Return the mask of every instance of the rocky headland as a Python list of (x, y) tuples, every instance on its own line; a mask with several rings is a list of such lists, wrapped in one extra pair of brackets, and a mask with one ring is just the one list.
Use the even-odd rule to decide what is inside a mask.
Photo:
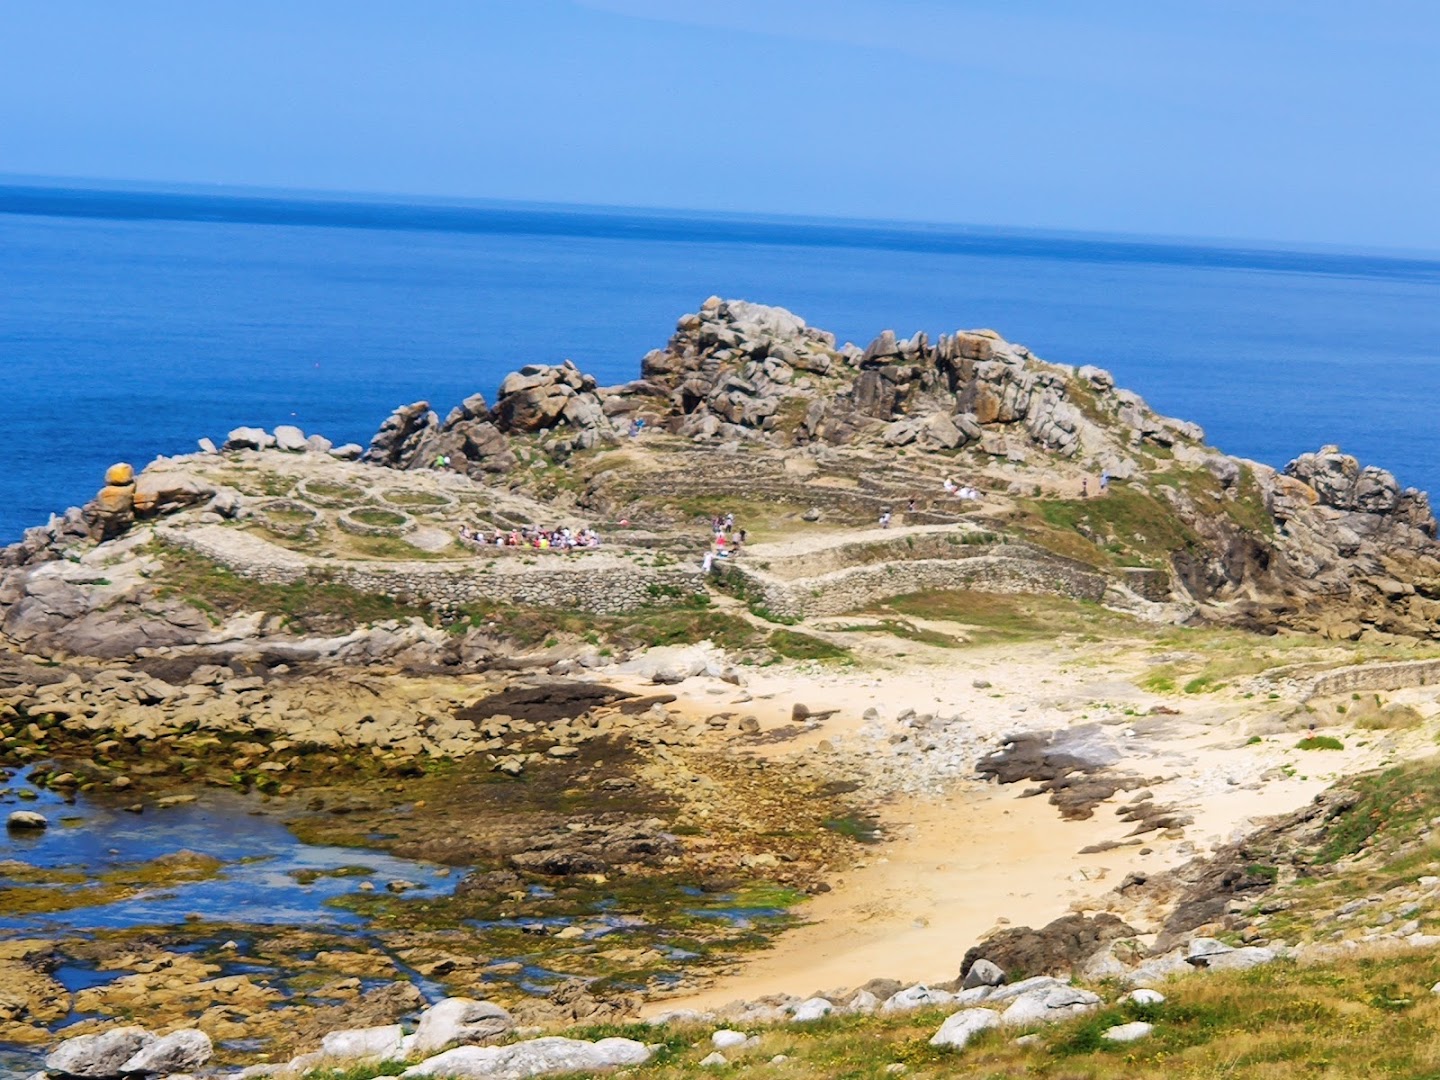
[(1425, 837), (1439, 785), (1428, 762), (1440, 725), (1440, 545), (1426, 496), (1329, 445), (1276, 469), (1210, 448), (1196, 425), (1158, 415), (1100, 367), (1050, 364), (987, 329), (844, 345), (783, 309), (711, 298), (641, 363), (637, 381), (607, 388), (569, 363), (528, 365), (442, 416), (423, 401), (397, 408), (365, 448), (290, 428), (239, 428), (191, 453), (111, 470), (97, 496), (0, 551), (0, 808), (9, 823), (0, 876), (0, 1036), (27, 1075), (292, 1074), (381, 1060), (419, 1076), (739, 1066), (830, 1076), (783, 1032), (838, 1032), (861, 1017), (922, 1047), (875, 1065), (939, 1069), (955, 1051), (1036, 1062), (1101, 1016), (1105, 1042), (1163, 1038), (1165, 995), (1150, 988), (1179, 972), (1328, 964), (1358, 952), (1426, 956), (1440, 940), (1440, 897)]

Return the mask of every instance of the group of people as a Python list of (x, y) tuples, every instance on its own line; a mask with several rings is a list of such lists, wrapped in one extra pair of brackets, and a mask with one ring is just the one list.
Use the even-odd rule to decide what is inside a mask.
[(958, 485), (948, 476), (942, 483), (946, 494), (964, 500), (971, 501), (978, 500), (982, 497), (980, 492), (977, 488), (967, 485)]
[(739, 552), (745, 542), (747, 534), (745, 529), (736, 527), (733, 512), (722, 515), (715, 515), (711, 521), (712, 535), (712, 548), (706, 552), (702, 561), (702, 569), (706, 572), (710, 571), (716, 559), (727, 559)]
[(600, 534), (587, 526), (575, 531), (567, 527), (545, 529), (497, 530), (489, 537), (483, 529), (471, 530), (468, 526), (462, 524), (459, 529), (459, 540), (476, 547), (527, 548), (542, 550), (558, 550), (593, 549), (601, 546)]

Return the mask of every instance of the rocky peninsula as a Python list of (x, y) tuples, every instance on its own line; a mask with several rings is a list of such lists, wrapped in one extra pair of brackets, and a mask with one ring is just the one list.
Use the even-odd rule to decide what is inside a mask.
[(612, 1069), (674, 1077), (728, 1066), (761, 1076), (887, 1075), (945, 1075), (962, 1061), (1006, 1076), (1128, 1054), (1139, 1075), (1158, 1075), (1168, 1057), (1200, 1070), (1236, 1050), (1246, 1024), (1200, 1023), (1201, 1002), (1294, 1001), (1274, 1022), (1297, 1040), (1317, 1016), (1358, 1015), (1341, 989), (1428, 1031), (1440, 928), (1440, 872), (1426, 833), (1439, 815), (1440, 546), (1427, 496), (1328, 445), (1277, 468), (1224, 455), (1195, 424), (1158, 415), (1100, 367), (1051, 364), (986, 329), (843, 344), (782, 308), (711, 297), (622, 386), (604, 387), (570, 363), (527, 365), (443, 417), (423, 400), (395, 409), (366, 448), (285, 427), (240, 427), (188, 454), (110, 470), (98, 495), (0, 551), (0, 809), (9, 824), (0, 869), (0, 1068), (21, 1076), (522, 1076)]

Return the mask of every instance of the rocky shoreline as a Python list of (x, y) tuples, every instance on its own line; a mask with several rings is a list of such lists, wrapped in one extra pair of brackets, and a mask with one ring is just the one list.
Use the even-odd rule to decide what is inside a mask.
[[(977, 1033), (1115, 1013), (1112, 1039), (1139, 1038), (1162, 1002), (1099, 985), (1143, 987), (1181, 971), (1322, 958), (1338, 941), (1415, 950), (1434, 946), (1426, 875), (1363, 934), (1319, 942), (1253, 902), (1318, 869), (1267, 848), (1260, 816), (1297, 809), (1346, 775), (1407, 760), (1426, 746), (1438, 712), (1423, 689), (1440, 654), (1440, 550), (1426, 496), (1328, 446), (1277, 471), (1214, 451), (1196, 426), (1157, 415), (1098, 368), (1048, 364), (988, 330), (844, 346), (782, 309), (712, 298), (641, 364), (640, 380), (608, 389), (570, 365), (529, 365), (504, 380), (494, 406), (475, 394), (442, 419), (421, 401), (395, 411), (366, 449), (294, 430), (246, 428), (140, 471), (117, 465), (98, 496), (0, 552), (0, 804), (9, 824), (0, 903), (27, 921), (0, 931), (0, 1042), (56, 1048), (48, 1075), (288, 1075), (366, 1060), (406, 1061), (409, 1075), (512, 1076), (642, 1065), (660, 1051), (635, 1023), (678, 1002), (665, 1022), (691, 1041), (721, 1022), (706, 1067), (760, 1054), (770, 1030), (860, 1015), (948, 1012), (933, 1044), (958, 1049)], [(1022, 795), (1042, 796), (1075, 861), (1023, 863), (1040, 885), (985, 901), (938, 946), (920, 913), (914, 956), (961, 971), (953, 981), (897, 983), (880, 967), (802, 997), (803, 961), (725, 1009), (695, 997), (786, 952), (820, 956), (840, 897), (883, 884), (931, 812), (1018, 814)], [(86, 914), (234, 876), (247, 860), (185, 850), (127, 863), (29, 858), (65, 836), (100, 845), (82, 810), (151, 831), (217, 804), (210, 791), (290, 830), (298, 844), (352, 847), (356, 864), (297, 869), (286, 888), (327, 887), (306, 922), (263, 926), (224, 916), (85, 926)], [(926, 884), (951, 888), (944, 851), (918, 848), (908, 897), (865, 902), (902, 914)], [(1333, 809), (1273, 826), (1308, 852), (1325, 846), (1312, 827), (1347, 813)], [(598, 532), (598, 550), (546, 551), (538, 536), (565, 528)], [(373, 852), (430, 866), (423, 882), (365, 871)], [(744, 545), (713, 543), (711, 521), (731, 512), (748, 531)], [(1335, 766), (1314, 767), (1302, 742), (1334, 730)], [(536, 540), (478, 547), (459, 528)], [(1045, 913), (1033, 930), (1006, 924), (1000, 911)], [(980, 497), (955, 498), (955, 476)]]

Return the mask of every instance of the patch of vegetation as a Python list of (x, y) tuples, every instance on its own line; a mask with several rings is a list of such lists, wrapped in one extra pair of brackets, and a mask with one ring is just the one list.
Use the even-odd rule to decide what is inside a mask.
[(250, 580), (192, 551), (156, 542), (152, 549), (163, 565), (152, 577), (160, 597), (176, 597), (205, 612), (226, 616), (241, 611), (260, 611), (283, 616), (295, 630), (322, 632), (389, 620), (429, 616), (427, 607), (376, 594), (364, 593), (338, 582), (308, 579), (289, 584), (270, 584)]
[[(1133, 565), (1168, 567), (1173, 553), (1202, 546), (1201, 540), (1180, 518), (1172, 506), (1136, 485), (1113, 484), (1108, 494), (1091, 498), (1026, 501), (1022, 503), (1050, 532), (1030, 530), (1038, 542), (1060, 553), (1094, 565)], [(1084, 543), (1055, 545), (1055, 533), (1079, 537)]]
[(398, 1076), (410, 1067), (410, 1063), (399, 1060), (386, 1060), (341, 1068), (323, 1068), (311, 1071), (306, 1075), (312, 1080), (376, 1080), (376, 1078)]
[[(1015, 1030), (982, 1032), (960, 1051), (932, 1047), (927, 1042), (953, 1009), (931, 1009), (899, 1014), (833, 1016), (811, 1023), (753, 1027), (758, 1045), (726, 1051), (729, 1074), (799, 1080), (866, 1080), (899, 1072), (925, 1077), (972, 1076), (980, 1080), (1037, 1076), (1054, 1080), (1119, 1080), (1133, 1078), (1232, 1077), (1256, 1080), (1301, 1076), (1348, 1080), (1353, 1077), (1423, 1078), (1440, 1076), (1440, 1057), (1435, 1050), (1440, 1012), (1427, 990), (1434, 977), (1433, 959), (1418, 951), (1303, 967), (1281, 962), (1243, 972), (1216, 972), (1183, 977), (1164, 986), (1168, 1001), (1152, 1007), (1121, 1002), (1064, 1023)], [(649, 1041), (665, 1036), (665, 1048), (646, 1064), (625, 1071), (638, 1080), (680, 1080), (713, 1073), (698, 1063), (713, 1049), (708, 1036), (713, 1027), (672, 1025), (662, 1029), (580, 1028), (566, 1034), (590, 1038), (613, 1034)], [(1116, 1043), (1102, 1038), (1108, 1027), (1139, 1020), (1154, 1024), (1153, 1034), (1137, 1043)], [(1028, 1030), (1041, 1035), (1037, 1042), (1017, 1046), (1013, 1037)], [(779, 1054), (784, 1064), (769, 1064)]]
[(1332, 736), (1307, 736), (1296, 743), (1296, 749), (1307, 750), (1344, 750), (1344, 745), (1339, 739)]
[(881, 828), (878, 820), (868, 815), (850, 814), (845, 816), (824, 820), (823, 825), (827, 829), (865, 844), (879, 843), (882, 836)]
[(1333, 818), (1327, 830), (1325, 842), (1315, 853), (1315, 862), (1332, 863), (1391, 838), (1400, 843), (1414, 836), (1417, 828), (1440, 812), (1440, 762), (1433, 758), (1426, 761), (1399, 766), (1355, 778), (1349, 785), (1358, 797), (1354, 803)]
[(442, 495), (417, 490), (405, 489), (388, 491), (383, 494), (384, 501), (400, 506), (435, 507), (449, 505), (450, 500)]
[(328, 500), (356, 501), (364, 496), (364, 491), (356, 486), (322, 479), (308, 482), (304, 485), (306, 493)]
[(361, 507), (350, 511), (349, 517), (359, 523), (367, 526), (393, 528), (403, 526), (406, 522), (406, 517), (401, 513), (376, 507)]
[(1061, 633), (1101, 633), (1112, 637), (1148, 632), (1137, 621), (1128, 616), (1109, 611), (1095, 604), (1052, 596), (992, 593), (963, 590), (936, 590), (890, 597), (867, 613), (908, 616), (929, 621), (952, 622), (965, 627), (967, 639), (979, 645), (1049, 638)]
[(569, 635), (592, 644), (604, 643), (626, 649), (711, 641), (724, 649), (741, 650), (761, 644), (761, 634), (747, 620), (713, 608), (709, 595), (685, 593), (674, 604), (649, 606), (621, 615), (597, 615), (571, 610), (521, 607), (502, 603), (473, 603), (465, 607), (450, 630), (483, 629), (523, 647), (533, 647), (556, 635)]
[(45, 914), (104, 905), (124, 900), (145, 891), (208, 879), (217, 875), (223, 864), (217, 859), (182, 850), (142, 863), (131, 863), (109, 868), (97, 874), (64, 868), (45, 870), (12, 863), (0, 864), (0, 910), (12, 916)]
[(811, 635), (789, 630), (781, 629), (772, 632), (766, 640), (766, 644), (779, 655), (788, 659), (805, 660), (829, 660), (847, 658), (851, 656), (850, 650)]
[(796, 624), (801, 621), (798, 617), (778, 614), (758, 602), (752, 602), (746, 607), (751, 614), (765, 621), (787, 626)]

